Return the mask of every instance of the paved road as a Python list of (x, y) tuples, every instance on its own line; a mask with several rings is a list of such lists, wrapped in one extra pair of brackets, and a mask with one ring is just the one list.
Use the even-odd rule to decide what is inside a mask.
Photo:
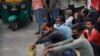
[(34, 22), (30, 24), (26, 27), (18, 30), (19, 31), (12, 31), (6, 27), (8, 26), (3, 24), (2, 23), (0, 18), (0, 56), (28, 56), (28, 51), (29, 45), (35, 41), (36, 41), (37, 38), (36, 37), (34, 34), (35, 30), (36, 32), (37, 27), (36, 22)]

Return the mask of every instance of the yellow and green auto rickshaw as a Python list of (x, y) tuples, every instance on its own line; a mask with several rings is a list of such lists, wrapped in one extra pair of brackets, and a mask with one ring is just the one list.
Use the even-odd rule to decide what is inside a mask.
[(32, 16), (33, 12), (32, 14), (32, 0), (0, 0), (0, 15), (1, 13), (3, 23), (5, 23), (9, 24), (9, 28), (15, 31), (16, 30), (21, 26), (26, 25), (29, 21), (32, 22), (33, 21)]

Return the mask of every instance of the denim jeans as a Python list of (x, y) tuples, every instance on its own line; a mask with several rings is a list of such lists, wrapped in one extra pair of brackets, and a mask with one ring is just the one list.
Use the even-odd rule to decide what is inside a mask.
[(51, 52), (50, 51), (49, 56), (77, 56), (75, 52), (71, 49), (69, 49), (67, 50), (62, 52), (62, 51), (55, 52)]
[(37, 23), (39, 27), (39, 32), (40, 30), (42, 25), (45, 21), (44, 14), (44, 12), (45, 14), (44, 9), (38, 9), (34, 11)]
[(68, 49), (64, 52), (64, 56), (77, 56), (75, 52), (76, 51), (71, 50), (73, 49)]
[(50, 13), (50, 20), (52, 24), (54, 24), (56, 20), (57, 16), (59, 16), (60, 12), (60, 11), (59, 7), (58, 9), (51, 10), (53, 11)]

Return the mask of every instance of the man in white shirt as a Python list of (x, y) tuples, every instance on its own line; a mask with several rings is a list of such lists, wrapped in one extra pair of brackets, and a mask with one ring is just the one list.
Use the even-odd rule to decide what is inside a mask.
[(70, 9), (64, 11), (64, 15), (66, 20), (65, 24), (69, 26), (71, 29), (72, 25), (72, 22), (73, 18), (72, 14), (72, 10), (68, 10)]

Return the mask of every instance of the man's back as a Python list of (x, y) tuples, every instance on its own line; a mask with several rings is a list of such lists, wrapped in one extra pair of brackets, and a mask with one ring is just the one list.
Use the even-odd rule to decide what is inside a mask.
[(66, 40), (66, 36), (61, 32), (57, 30), (56, 30), (52, 32), (39, 39), (37, 42), (39, 43), (43, 43), (47, 42), (51, 41), (49, 42), (55, 43)]
[(66, 38), (64, 34), (58, 30), (56, 30), (47, 36), (46, 37), (50, 38), (53, 43), (55, 43), (66, 40)]
[(91, 45), (85, 38), (81, 38), (80, 36), (79, 42), (80, 40), (80, 45), (79, 49), (76, 49), (80, 51), (81, 56), (94, 56), (93, 50)]
[(57, 28), (56, 24), (54, 25), (56, 29), (57, 29), (63, 33), (65, 33), (63, 34), (67, 37), (65, 38), (68, 39), (72, 38), (72, 32), (70, 28), (65, 24), (62, 25), (58, 27)]

